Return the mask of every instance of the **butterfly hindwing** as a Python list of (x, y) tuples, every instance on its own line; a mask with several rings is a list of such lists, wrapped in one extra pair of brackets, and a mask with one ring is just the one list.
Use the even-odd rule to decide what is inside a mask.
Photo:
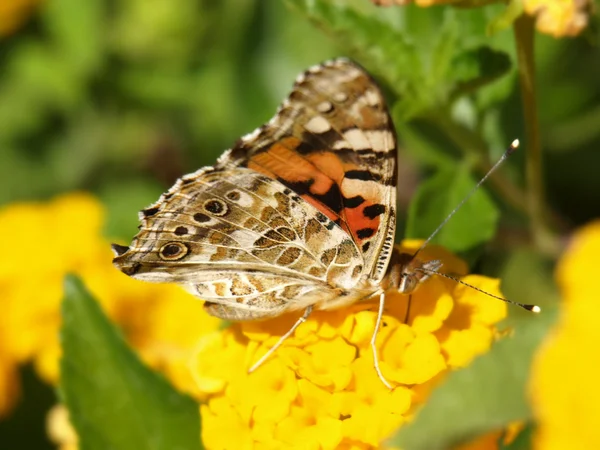
[[(142, 211), (140, 230), (127, 251), (115, 258), (115, 263), (129, 275), (150, 281), (175, 282), (201, 298), (211, 302), (232, 304), (241, 309), (256, 304), (255, 313), (259, 308), (280, 310), (300, 308), (304, 301), (293, 301), (318, 288), (323, 295), (330, 289), (351, 290), (358, 282), (363, 269), (363, 261), (359, 250), (349, 236), (324, 215), (280, 182), (247, 168), (236, 167), (229, 169), (204, 168), (195, 173), (182, 177), (157, 203)], [(287, 305), (281, 304), (287, 298)]]

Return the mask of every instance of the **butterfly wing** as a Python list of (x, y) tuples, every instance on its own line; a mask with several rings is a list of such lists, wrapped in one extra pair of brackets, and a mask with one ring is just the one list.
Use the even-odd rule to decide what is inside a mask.
[(364, 71), (349, 61), (340, 59), (310, 69), (298, 79), (291, 94), (270, 122), (243, 138), (214, 165), (183, 177), (153, 205), (141, 212), (140, 230), (129, 247), (115, 246), (115, 265), (128, 275), (145, 280), (178, 283), (206, 301), (210, 313), (229, 319), (265, 318), (320, 302), (325, 309), (333, 300), (337, 306), (354, 301), (362, 295), (354, 291), (362, 278), (378, 283), (387, 268), (394, 235), (396, 159), (394, 130), (379, 89)]
[(396, 140), (395, 131), (380, 90), (376, 84), (363, 69), (346, 59), (337, 59), (309, 69), (298, 78), (291, 93), (268, 123), (243, 138), (219, 159), (217, 167), (247, 167), (277, 180), (297, 193), (347, 232), (361, 251), (365, 262), (364, 273), (373, 285), (378, 285), (385, 274), (390, 257), (395, 234), (396, 172)]

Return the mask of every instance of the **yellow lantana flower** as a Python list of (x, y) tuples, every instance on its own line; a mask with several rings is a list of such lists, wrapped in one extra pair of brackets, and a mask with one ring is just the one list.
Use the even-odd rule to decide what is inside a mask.
[[(262, 322), (239, 323), (201, 338), (191, 368), (199, 392), (208, 398), (200, 408), (202, 417), (202, 438), (206, 448), (300, 448), (305, 449), (380, 448), (382, 442), (415, 413), (416, 407), (426, 399), (427, 393), (449, 370), (466, 365), (476, 356), (488, 350), (494, 339), (495, 324), (506, 316), (506, 304), (480, 294), (453, 281), (434, 276), (421, 285), (412, 296), (409, 318), (405, 321), (409, 297), (391, 293), (386, 300), (387, 307), (377, 341), (381, 369), (386, 378), (396, 386), (391, 392), (385, 387), (375, 372), (370, 342), (377, 314), (377, 303), (372, 301), (356, 304), (341, 310), (313, 313), (269, 360), (252, 373), (247, 373), (248, 368), (273, 345), (291, 326), (298, 317), (290, 315)], [(430, 247), (423, 252), (423, 259), (441, 259), (444, 263), (444, 271), (464, 275), (467, 269), (463, 262), (437, 247)], [(499, 296), (497, 280), (479, 276), (464, 276), (462, 280)], [(421, 242), (406, 241), (403, 250), (415, 250)]]
[(175, 286), (150, 284), (134, 280), (113, 269), (110, 242), (101, 236), (104, 213), (102, 205), (91, 194), (73, 193), (58, 197), (50, 202), (33, 202), (13, 204), (0, 209), (0, 234), (9, 236), (16, 249), (9, 258), (0, 259), (0, 288), (3, 294), (0, 318), (0, 416), (8, 411), (18, 394), (18, 379), (16, 375), (18, 365), (33, 362), (40, 376), (54, 385), (58, 379), (60, 304), (63, 294), (63, 281), (66, 273), (75, 273), (79, 275), (110, 317), (122, 327), (129, 341), (147, 363), (165, 373), (176, 387), (189, 392), (195, 391), (195, 385), (187, 367), (191, 352), (199, 337), (218, 328), (220, 321), (204, 312), (201, 303)]
[[(506, 315), (506, 305), (444, 278), (432, 277), (414, 293), (407, 321), (408, 297), (389, 294), (383, 325), (377, 339), (381, 369), (396, 387), (392, 392), (384, 387), (375, 372), (369, 343), (377, 315), (377, 303), (367, 302), (333, 312), (315, 312), (270, 360), (250, 375), (246, 369), (271, 347), (297, 318), (291, 315), (264, 322), (240, 323), (218, 332), (219, 321), (202, 311), (202, 303), (173, 286), (138, 282), (113, 269), (108, 243), (101, 235), (103, 209), (93, 197), (85, 194), (69, 194), (47, 203), (29, 203), (10, 206), (0, 210), (0, 232), (8, 229), (21, 250), (9, 264), (0, 262), (0, 283), (8, 294), (3, 301), (7, 312), (0, 317), (0, 332), (7, 347), (0, 349), (0, 375), (15, 373), (16, 365), (33, 360), (44, 378), (55, 383), (57, 375), (59, 308), (64, 273), (77, 272), (146, 362), (162, 371), (176, 387), (206, 402), (202, 403), (203, 439), (208, 448), (378, 448), (383, 440), (413, 415), (416, 407), (425, 400), (429, 391), (450, 369), (466, 365), (475, 356), (486, 351), (494, 339), (495, 324)], [(423, 251), (423, 258), (443, 260), (445, 272), (459, 274), (467, 282), (499, 296), (497, 280), (466, 275), (466, 264), (444, 251), (433, 246)], [(54, 439), (66, 448), (76, 448), (77, 441), (60, 406), (49, 416), (49, 429)], [(419, 242), (405, 242), (406, 250), (418, 248)], [(15, 388), (16, 383), (7, 375), (1, 381)], [(8, 388), (6, 400), (17, 391)]]
[(534, 363), (531, 381), (533, 406), (538, 422), (536, 448), (541, 450), (584, 449), (600, 449), (600, 435), (597, 428), (600, 423), (600, 389), (597, 384), (600, 379), (600, 307), (599, 301), (600, 281), (597, 272), (600, 249), (600, 220), (578, 231), (573, 238), (569, 248), (558, 265), (556, 275), (564, 302), (559, 322), (553, 333), (547, 338)]

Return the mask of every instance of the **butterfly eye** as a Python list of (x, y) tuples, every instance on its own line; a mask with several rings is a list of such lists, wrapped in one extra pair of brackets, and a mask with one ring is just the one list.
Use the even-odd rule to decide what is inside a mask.
[(414, 276), (407, 274), (403, 274), (398, 289), (399, 293), (408, 294), (415, 290), (418, 283), (418, 279)]
[(173, 261), (178, 260), (184, 257), (188, 252), (188, 247), (181, 243), (176, 242), (172, 242), (164, 245), (160, 248), (159, 253), (160, 257), (165, 260), (169, 261)]

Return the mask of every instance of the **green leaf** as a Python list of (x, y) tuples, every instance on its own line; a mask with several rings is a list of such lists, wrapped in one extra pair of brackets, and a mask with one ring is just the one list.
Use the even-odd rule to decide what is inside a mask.
[(486, 46), (481, 47), (460, 53), (452, 62), (452, 72), (456, 83), (453, 93), (450, 95), (455, 98), (462, 95), (475, 91), (509, 73), (512, 66), (510, 58), (505, 52), (499, 51)]
[(81, 450), (88, 450), (201, 449), (199, 407), (193, 400), (179, 393), (162, 378), (144, 366), (124, 341), (120, 334), (109, 321), (78, 278), (68, 275), (65, 284), (65, 298), (62, 305), (63, 323), (61, 334), (63, 353), (61, 364), (61, 395), (70, 412), (70, 417), (79, 437)]
[[(486, 35), (485, 28), (487, 23), (486, 12), (457, 10), (449, 7), (427, 10), (411, 5), (401, 8), (389, 8), (383, 16), (380, 10), (364, 7), (353, 9), (346, 4), (324, 0), (286, 0), (289, 4), (359, 58), (371, 71), (386, 80), (388, 87), (398, 95), (397, 116), (403, 120), (424, 116), (426, 112), (438, 110), (447, 106), (460, 95), (472, 92), (498, 79), (510, 71), (510, 60), (505, 52), (491, 49), (495, 46)], [(501, 41), (507, 37), (503, 36), (494, 40)]]
[(501, 429), (514, 420), (529, 420), (531, 416), (526, 394), (530, 364), (536, 349), (556, 316), (556, 308), (548, 308), (538, 315), (530, 314), (515, 321), (514, 334), (496, 344), (489, 353), (477, 359), (467, 368), (451, 373), (443, 384), (434, 391), (414, 421), (401, 429), (390, 441), (394, 446), (414, 450), (427, 450), (446, 449), (472, 439), (485, 433)]
[[(406, 235), (410, 238), (427, 238), (459, 204), (474, 187), (475, 183), (466, 166), (462, 165), (453, 170), (443, 170), (420, 185), (411, 203), (408, 214)], [(456, 252), (464, 251), (487, 241), (495, 234), (499, 213), (497, 208), (485, 190), (481, 187), (460, 209), (440, 231), (432, 241)]]

